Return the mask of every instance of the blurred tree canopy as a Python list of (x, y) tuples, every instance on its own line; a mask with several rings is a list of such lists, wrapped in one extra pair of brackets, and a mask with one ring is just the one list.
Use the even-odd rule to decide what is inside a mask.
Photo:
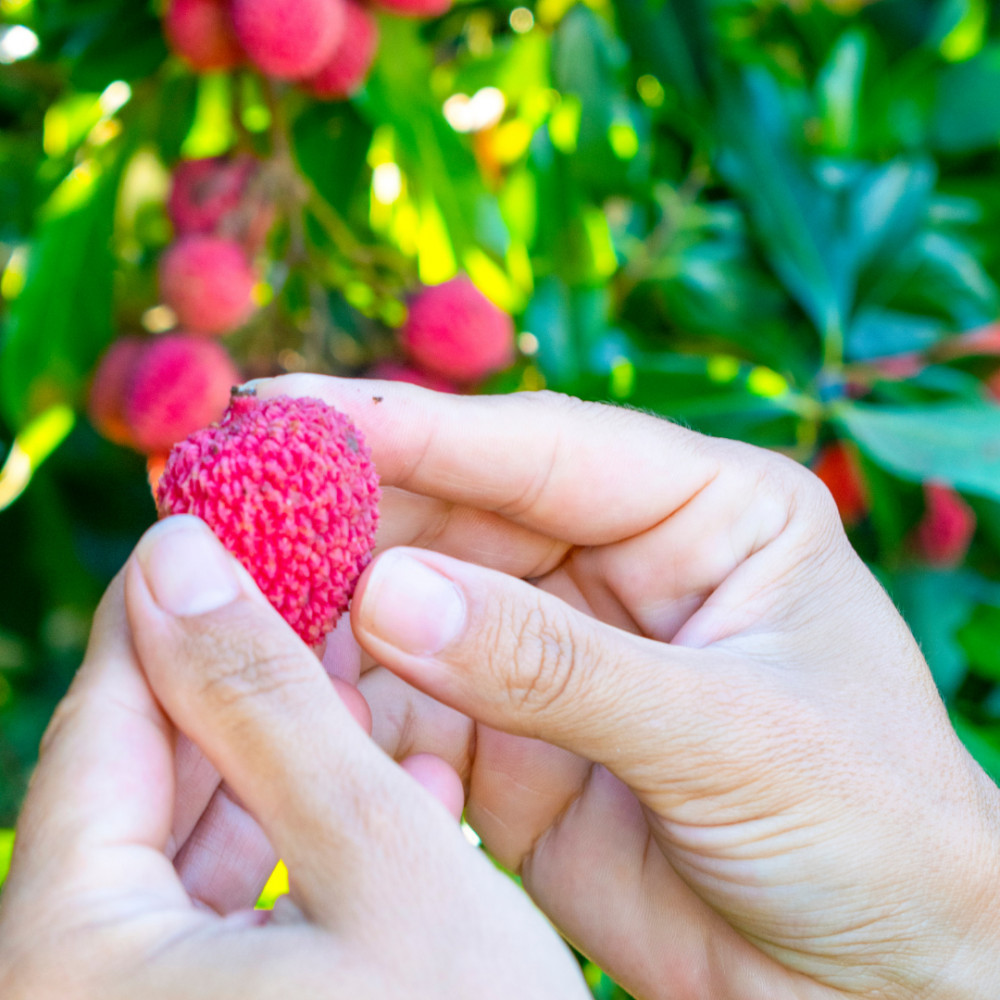
[[(921, 642), (961, 737), (992, 776), (1000, 775), (1000, 387), (1000, 9), (984, 0), (586, 0), (470, 0), (429, 21), (380, 17), (381, 46), (367, 86), (352, 100), (327, 104), (246, 71), (196, 76), (166, 50), (156, 4), (123, 0), (0, 0), (0, 463), (0, 826), (12, 825), (44, 724), (76, 668), (98, 596), (154, 514), (142, 458), (102, 439), (83, 417), (88, 383), (100, 355), (120, 333), (157, 330), (156, 258), (172, 238), (164, 207), (170, 169), (179, 160), (247, 148), (264, 157), (287, 151), (306, 182), (306, 210), (272, 231), (259, 317), (229, 343), (248, 375), (306, 368), (357, 375), (392, 354), (408, 291), (465, 272), (519, 323), (519, 361), (482, 391), (543, 388), (636, 406), (705, 431), (775, 448), (813, 465), (832, 441), (844, 442), (863, 484), (863, 507), (848, 519), (853, 543), (893, 596)], [(928, 483), (956, 490), (975, 535), (972, 547), (938, 560), (914, 542), (929, 505)]]

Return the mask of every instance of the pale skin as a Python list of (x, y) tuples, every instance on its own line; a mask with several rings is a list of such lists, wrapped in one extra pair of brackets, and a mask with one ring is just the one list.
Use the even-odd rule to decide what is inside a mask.
[[(558, 930), (640, 998), (720, 1000), (994, 998), (1000, 972), (994, 913), (1000, 873), (999, 793), (955, 738), (919, 650), (887, 597), (849, 547), (825, 488), (793, 463), (747, 446), (705, 438), (642, 414), (542, 395), (458, 399), (403, 385), (293, 376), (257, 385), (260, 395), (317, 395), (349, 413), (366, 433), (385, 487), (378, 558), (362, 579), (350, 616), (330, 640), (323, 671), (197, 521), (176, 518), (152, 529), (104, 600), (84, 667), (50, 729), (20, 824), (14, 866), (0, 912), (0, 995), (14, 999), (57, 997), (586, 997), (575, 963), (546, 922), (459, 834), (454, 817), (461, 808), (493, 854), (513, 870)], [(277, 853), (288, 861), (293, 891), (266, 927), (249, 909)]]

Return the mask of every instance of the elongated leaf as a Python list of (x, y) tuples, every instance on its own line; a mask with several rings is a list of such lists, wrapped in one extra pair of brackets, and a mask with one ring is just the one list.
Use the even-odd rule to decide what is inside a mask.
[(878, 463), (902, 478), (918, 481), (940, 480), (970, 492), (1000, 499), (1000, 408), (988, 405), (930, 406), (907, 408), (881, 408), (853, 403), (839, 411), (836, 419), (859, 445)]

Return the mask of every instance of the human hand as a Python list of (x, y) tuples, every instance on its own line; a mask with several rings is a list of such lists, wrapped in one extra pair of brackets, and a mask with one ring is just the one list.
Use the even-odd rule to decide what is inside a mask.
[(359, 685), (374, 710), (376, 738), (395, 756), (429, 750), (453, 762), (470, 788), (466, 815), (493, 854), (512, 868), (565, 935), (639, 997), (808, 998), (993, 998), (1000, 975), (994, 913), (998, 881), (998, 791), (958, 743), (917, 646), (890, 601), (849, 546), (828, 493), (811, 474), (782, 457), (732, 442), (710, 439), (644, 415), (543, 394), (471, 398), (442, 396), (404, 385), (292, 376), (257, 384), (260, 395), (317, 395), (350, 414), (366, 433), (385, 487), (378, 557), (358, 588), (352, 611), (353, 631), (380, 669), (369, 669)]
[[(576, 961), (525, 897), (465, 842), (453, 815), (376, 747), (330, 682), (315, 655), (300, 642), (202, 523), (183, 516), (162, 522), (147, 534), (101, 604), (84, 665), (50, 726), (21, 818), (14, 860), (0, 907), (0, 995), (6, 1000), (135, 1000), (251, 1000), (269, 998), (559, 997), (587, 997)], [(251, 909), (260, 887), (259, 859), (277, 848), (289, 867), (291, 894), (277, 902), (272, 921)], [(411, 771), (446, 802), (454, 796), (448, 769), (424, 759)], [(190, 749), (174, 754), (178, 731), (188, 734), (225, 781), (198, 777)], [(222, 857), (252, 858), (243, 869)]]

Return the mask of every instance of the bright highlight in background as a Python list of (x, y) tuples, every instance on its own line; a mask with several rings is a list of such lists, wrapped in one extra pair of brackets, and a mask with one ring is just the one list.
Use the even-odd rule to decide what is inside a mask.
[(531, 10), (526, 7), (517, 7), (511, 12), (509, 20), (512, 29), (516, 32), (520, 34), (526, 33), (531, 30), (534, 25), (534, 16)]
[(133, 92), (127, 83), (119, 80), (111, 83), (102, 93), (99, 99), (99, 106), (102, 113), (106, 116), (112, 115), (122, 108), (131, 98)]
[(462, 133), (471, 133), (481, 131), (498, 123), (506, 110), (506, 97), (497, 87), (487, 87), (479, 90), (471, 98), (464, 93), (454, 94), (445, 101), (443, 111), (448, 122), (455, 131)]
[(387, 205), (392, 204), (397, 201), (402, 192), (402, 172), (396, 163), (386, 162), (375, 167), (372, 179), (372, 189), (374, 197), (379, 203)]
[(14, 25), (0, 29), (0, 64), (11, 64), (29, 57), (39, 49), (39, 40), (36, 34), (24, 25)]

